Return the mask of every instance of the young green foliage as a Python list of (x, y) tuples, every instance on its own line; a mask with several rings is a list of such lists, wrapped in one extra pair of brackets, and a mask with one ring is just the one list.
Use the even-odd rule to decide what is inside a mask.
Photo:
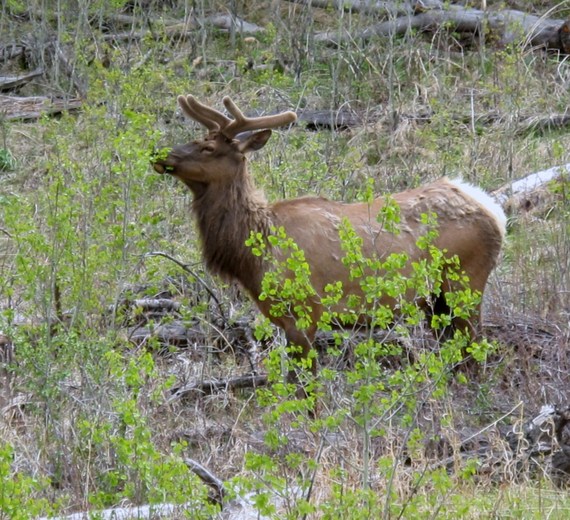
[[(366, 329), (359, 328), (358, 340), (350, 348), (351, 366), (339, 373), (330, 368), (322, 370), (316, 387), (305, 364), (293, 361), (279, 350), (270, 354), (267, 366), (274, 386), (258, 392), (259, 403), (268, 410), (265, 417), (270, 429), (266, 441), (274, 450), (288, 445), (288, 438), (278, 433), (285, 418), (293, 418), (293, 425), (305, 425), (322, 435), (337, 429), (349, 419), (359, 432), (361, 451), (361, 489), (348, 497), (346, 489), (338, 505), (341, 509), (356, 503), (367, 511), (379, 510), (402, 511), (388, 491), (383, 504), (365, 491), (370, 488), (373, 462), (369, 451), (374, 439), (384, 435), (384, 421), (399, 409), (397, 422), (415, 434), (417, 444), (422, 436), (416, 425), (418, 411), (425, 401), (444, 397), (455, 367), (468, 351), (478, 360), (484, 360), (491, 346), (487, 342), (471, 343), (464, 334), (457, 332), (436, 348), (418, 348), (408, 362), (387, 370), (383, 359), (389, 356), (402, 357), (404, 351), (402, 345), (414, 339), (422, 329), (422, 322), (429, 316), (430, 326), (438, 337), (443, 329), (450, 326), (454, 317), (467, 319), (480, 303), (480, 295), (469, 290), (469, 281), (462, 271), (457, 257), (451, 257), (433, 245), (438, 236), (436, 215), (427, 213), (420, 218), (424, 231), (415, 244), (424, 254), (413, 262), (405, 252), (369, 257), (363, 255), (363, 241), (346, 218), (342, 221), (339, 232), (344, 255), (342, 259), (351, 281), (358, 281), (360, 294), (346, 294), (341, 280), (331, 282), (325, 288), (325, 294), (317, 294), (311, 284), (310, 268), (302, 252), (283, 229), (273, 230), (269, 237), (252, 233), (247, 244), (271, 266), (262, 283), (262, 300), (271, 299), (271, 316), (295, 316), (300, 329), (309, 325), (307, 317), (311, 311), (310, 300), (325, 307), (318, 323), (319, 330), (335, 331), (338, 325), (353, 326), (365, 317)], [(311, 403), (321, 402), (328, 412), (316, 421), (308, 415), (307, 402), (295, 399), (295, 386), (281, 382), (284, 358), (289, 370), (294, 362), (297, 372), (308, 374), (300, 380), (310, 384)], [(377, 218), (387, 232), (398, 235), (401, 222), (399, 207), (392, 199), (388, 199)], [(343, 380), (348, 399), (342, 407), (328, 407), (327, 385), (333, 380)], [(270, 474), (293, 467), (268, 459), (261, 465), (251, 459), (249, 469), (267, 482)], [(334, 332), (335, 345), (328, 349), (327, 355), (334, 358), (343, 355), (347, 335)], [(454, 290), (444, 294), (449, 312), (437, 314), (430, 305), (443, 296), (445, 280), (453, 284)], [(432, 479), (444, 494), (452, 480), (435, 471)], [(382, 473), (390, 483), (398, 467), (390, 462)], [(270, 486), (281, 489), (293, 483), (282, 478)], [(340, 302), (346, 302), (343, 310), (335, 310)], [(295, 487), (303, 483), (293, 479)], [(428, 485), (422, 479), (417, 486)]]

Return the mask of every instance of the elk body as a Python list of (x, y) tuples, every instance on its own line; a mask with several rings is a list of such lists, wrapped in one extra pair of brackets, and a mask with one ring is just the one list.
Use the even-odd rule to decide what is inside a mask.
[[(185, 114), (208, 129), (207, 137), (172, 148), (166, 158), (156, 161), (154, 167), (157, 172), (174, 175), (189, 187), (194, 197), (192, 209), (198, 225), (206, 266), (212, 272), (230, 280), (236, 280), (246, 289), (264, 315), (284, 330), (289, 343), (301, 347), (303, 356), (308, 355), (316, 332), (316, 324), (304, 330), (297, 329), (295, 316), (273, 317), (270, 312), (272, 301), (259, 301), (263, 276), (271, 267), (260, 257), (255, 256), (245, 243), (253, 230), (267, 236), (273, 228), (282, 227), (303, 251), (311, 270), (311, 282), (317, 295), (323, 295), (327, 284), (342, 280), (344, 295), (363, 293), (358, 280), (350, 280), (348, 269), (341, 260), (345, 254), (342, 250), (339, 230), (342, 220), (347, 218), (362, 240), (362, 250), (365, 256), (384, 258), (393, 253), (408, 253), (411, 262), (425, 257), (425, 252), (417, 247), (416, 240), (427, 231), (421, 221), (422, 214), (437, 213), (438, 235), (434, 245), (451, 256), (456, 255), (473, 291), (483, 292), (489, 275), (497, 261), (505, 232), (506, 218), (501, 208), (483, 191), (464, 182), (443, 178), (425, 186), (391, 195), (400, 207), (401, 231), (398, 235), (386, 232), (376, 218), (384, 203), (382, 196), (371, 203), (341, 203), (318, 197), (305, 197), (268, 204), (262, 193), (256, 190), (248, 173), (246, 155), (263, 147), (271, 135), (271, 128), (287, 125), (297, 120), (293, 112), (255, 118), (246, 118), (228, 96), (222, 101), (233, 119), (200, 103), (192, 96), (179, 96), (178, 101)], [(479, 317), (479, 308), (469, 322), (456, 318), (453, 326), (476, 333)], [(446, 308), (445, 291), (453, 290), (452, 283), (444, 279), (442, 294), (434, 296), (433, 307), (442, 310)], [(323, 309), (318, 296), (309, 302), (313, 324), (317, 323)], [(341, 300), (336, 307), (341, 310), (347, 301)]]

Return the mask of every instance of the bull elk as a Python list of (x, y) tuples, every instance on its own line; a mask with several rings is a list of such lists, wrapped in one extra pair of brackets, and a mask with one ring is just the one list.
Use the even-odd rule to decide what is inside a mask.
[[(188, 186), (193, 194), (192, 211), (197, 221), (206, 266), (213, 273), (230, 280), (237, 280), (252, 297), (263, 314), (284, 330), (288, 343), (301, 347), (300, 356), (308, 356), (316, 333), (316, 325), (324, 309), (317, 296), (310, 301), (312, 324), (304, 330), (298, 330), (295, 316), (272, 316), (270, 312), (272, 301), (260, 301), (262, 279), (271, 266), (263, 258), (253, 255), (246, 242), (252, 231), (266, 236), (281, 226), (303, 251), (311, 272), (311, 281), (316, 294), (323, 295), (327, 284), (342, 280), (344, 299), (339, 302), (338, 309), (346, 305), (346, 295), (363, 293), (358, 280), (352, 280), (344, 263), (339, 230), (342, 222), (347, 220), (362, 239), (362, 252), (368, 257), (385, 257), (392, 253), (406, 253), (411, 261), (417, 261), (425, 256), (426, 252), (416, 246), (417, 239), (426, 231), (420, 216), (433, 212), (437, 214), (438, 232), (434, 245), (450, 256), (456, 255), (473, 291), (483, 292), (489, 275), (497, 261), (505, 232), (506, 218), (501, 208), (483, 191), (462, 181), (443, 178), (418, 188), (391, 195), (400, 208), (401, 233), (397, 235), (387, 232), (376, 218), (385, 201), (381, 196), (370, 203), (344, 203), (313, 196), (269, 203), (255, 187), (248, 171), (246, 157), (248, 153), (263, 148), (271, 134), (271, 129), (291, 124), (297, 119), (294, 112), (252, 118), (246, 117), (228, 96), (222, 100), (233, 119), (199, 102), (192, 95), (178, 97), (178, 103), (187, 116), (206, 127), (208, 133), (205, 138), (172, 148), (164, 159), (157, 159), (153, 166), (158, 173), (168, 173), (178, 178)], [(473, 334), (477, 331), (480, 307), (469, 321), (459, 318), (454, 319), (453, 326)], [(446, 309), (445, 292), (453, 289), (451, 281), (444, 280), (441, 293), (434, 296), (429, 305), (440, 310)], [(386, 299), (383, 303), (394, 305), (393, 300)]]

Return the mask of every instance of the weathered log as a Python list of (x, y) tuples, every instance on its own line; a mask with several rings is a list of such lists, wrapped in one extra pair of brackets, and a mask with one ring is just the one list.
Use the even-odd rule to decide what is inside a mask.
[(204, 333), (202, 330), (195, 330), (178, 321), (168, 323), (141, 327), (142, 326), (132, 327), (128, 332), (128, 339), (136, 345), (147, 343), (152, 340), (156, 341), (162, 346), (175, 346), (181, 348), (186, 348), (199, 342), (203, 339)]
[(0, 47), (0, 62), (6, 62), (12, 59), (18, 58), (24, 54), (26, 48), (22, 45), (17, 43), (12, 43)]
[(0, 77), (0, 91), (10, 90), (23, 85), (29, 82), (33, 79), (43, 74), (43, 69), (40, 68), (27, 74), (20, 75), (16, 76), (6, 76)]
[[(83, 511), (63, 516), (54, 516), (37, 518), (37, 520), (85, 520), (89, 518), (99, 518), (103, 520), (151, 520), (181, 518), (188, 518), (195, 507), (194, 503), (184, 504), (174, 504), (164, 503), (160, 504), (114, 508), (102, 510)], [(223, 513), (219, 516), (227, 520), (268, 520), (269, 516), (261, 515), (256, 504), (256, 492), (249, 493), (239, 493), (233, 498), (221, 505)], [(283, 505), (283, 497), (276, 493), (269, 497), (270, 503), (274, 504), (276, 508)], [(183, 460), (192, 471), (197, 467), (198, 463), (190, 459)], [(301, 493), (300, 489), (295, 486), (288, 488), (289, 497), (294, 493)], [(195, 473), (200, 477), (202, 475)]]
[(268, 381), (267, 376), (262, 374), (248, 374), (250, 375), (239, 376), (227, 379), (216, 379), (200, 381), (185, 386), (172, 389), (172, 395), (166, 401), (166, 405), (197, 393), (204, 395), (209, 395), (217, 392), (245, 388), (255, 388), (267, 385)]
[(557, 487), (567, 487), (570, 483), (570, 454), (569, 433), (567, 428), (570, 424), (570, 407), (562, 407), (551, 405), (544, 405), (537, 416), (527, 422), (520, 428), (514, 428), (507, 435), (507, 442), (521, 464), (530, 463), (535, 465), (546, 457), (550, 455), (550, 461), (549, 474)]
[(190, 19), (184, 22), (165, 26), (159, 30), (143, 29), (117, 33), (111, 33), (103, 35), (103, 40), (108, 41), (122, 41), (139, 40), (148, 37), (155, 39), (159, 39), (165, 36), (172, 38), (182, 38), (186, 37), (193, 31), (203, 26), (211, 25), (224, 31), (231, 31), (232, 29), (241, 34), (253, 34), (265, 31), (264, 28), (229, 14), (218, 14), (206, 18), (202, 20)]
[(238, 33), (253, 34), (266, 31), (264, 28), (235, 16), (227, 14), (219, 14), (206, 18), (206, 24), (212, 25), (217, 28), (223, 30), (228, 31), (234, 30)]
[(530, 174), (521, 179), (509, 183), (494, 191), (493, 195), (508, 213), (517, 213), (521, 211), (529, 211), (536, 207), (543, 198), (544, 192), (549, 183), (568, 175), (570, 171), (570, 163), (564, 165), (554, 167), (538, 172)]
[(388, 16), (393, 16), (407, 14), (413, 14), (416, 2), (410, 1), (389, 1), (351, 0), (286, 0), (290, 2), (317, 8), (330, 9), (337, 11), (366, 14), (380, 14)]
[(81, 100), (77, 98), (67, 99), (54, 99), (42, 96), (22, 97), (0, 95), (0, 118), (7, 120), (34, 120), (46, 115), (53, 115), (80, 108), (83, 104)]
[(512, 43), (522, 43), (527, 46), (556, 50), (564, 54), (570, 53), (570, 21), (540, 17), (515, 10), (485, 11), (432, 0), (429, 4), (422, 2), (415, 2), (415, 14), (409, 14), (381, 22), (354, 33), (334, 31), (317, 34), (315, 40), (334, 46), (353, 40), (367, 40), (374, 36), (383, 36), (388, 37), (405, 34), (411, 30), (426, 32), (433, 32), (442, 27), (459, 32), (482, 34), (489, 29), (498, 35), (497, 40), (503, 46)]
[[(395, 121), (407, 121), (421, 124), (430, 123), (436, 114), (430, 110), (419, 111), (415, 113), (403, 112), (396, 112), (390, 115), (382, 107), (373, 107), (366, 110), (362, 109), (342, 107), (338, 109), (328, 110), (305, 110), (300, 113), (298, 118), (300, 122), (305, 122), (307, 130), (343, 130), (375, 123), (382, 119), (390, 116)], [(517, 118), (513, 118), (511, 114), (502, 114), (496, 110), (483, 113), (451, 113), (447, 116), (452, 123), (457, 123), (471, 127), (497, 125), (509, 123), (513, 128), (514, 135), (525, 135), (531, 133), (544, 133), (570, 127), (570, 112), (534, 115), (522, 114)]]
[(124, 507), (93, 511), (84, 511), (63, 516), (55, 516), (37, 518), (37, 520), (85, 520), (89, 518), (97, 518), (103, 520), (151, 520), (179, 518), (179, 515), (183, 515), (186, 508), (185, 504), (168, 504), (145, 505), (140, 506)]
[(337, 110), (306, 110), (301, 112), (298, 116), (298, 120), (306, 123), (306, 129), (315, 131), (323, 129), (340, 130), (345, 130), (353, 127), (362, 126), (366, 121), (365, 115), (360, 111), (355, 111), (348, 109), (341, 109)]
[[(467, 125), (473, 128), (480, 126), (499, 125), (508, 123), (513, 127), (512, 131), (514, 135), (526, 135), (530, 133), (539, 134), (570, 127), (570, 112), (534, 115), (522, 114), (515, 118), (510, 114), (504, 114), (494, 111), (484, 113), (474, 113), (470, 114), (452, 113), (449, 117), (452, 122), (456, 122)], [(430, 122), (433, 118), (433, 114), (429, 112), (421, 112), (416, 114), (402, 113), (395, 116), (399, 119), (424, 123)]]
[(132, 300), (126, 298), (121, 300), (115, 305), (109, 306), (109, 312), (115, 313), (123, 308), (133, 308), (141, 311), (142, 312), (153, 312), (163, 314), (178, 311), (180, 308), (180, 303), (168, 298), (140, 298)]

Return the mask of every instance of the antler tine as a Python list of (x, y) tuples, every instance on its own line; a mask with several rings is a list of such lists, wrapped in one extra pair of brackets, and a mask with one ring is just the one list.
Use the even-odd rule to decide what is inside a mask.
[(236, 105), (230, 97), (228, 96), (223, 98), (223, 102), (227, 110), (234, 118), (227, 127), (222, 127), (221, 130), (225, 136), (231, 139), (241, 132), (262, 129), (268, 129), (283, 126), (294, 122), (298, 118), (294, 112), (289, 111), (274, 115), (251, 118), (246, 117)]
[(231, 120), (221, 113), (199, 102), (191, 95), (179, 96), (178, 101), (184, 113), (194, 120), (205, 126), (210, 132), (217, 131), (226, 127), (231, 123)]

